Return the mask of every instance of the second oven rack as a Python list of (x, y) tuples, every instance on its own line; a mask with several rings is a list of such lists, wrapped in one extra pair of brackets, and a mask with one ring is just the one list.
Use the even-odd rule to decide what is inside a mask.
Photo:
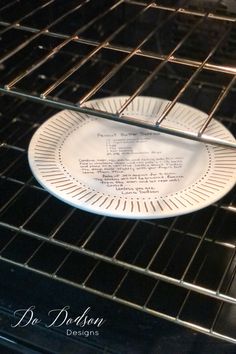
[[(179, 6), (166, 6), (162, 3), (121, 0), (102, 2), (92, 14), (92, 5), (96, 9), (94, 0), (73, 1), (67, 4), (55, 0), (51, 0), (32, 5), (28, 4), (23, 12), (16, 18), (11, 14), (13, 9), (19, 7), (24, 8), (20, 1), (15, 0), (0, 8), (0, 44), (3, 49), (9, 35), (19, 35), (23, 39), (6, 49), (0, 57), (1, 73), (0, 92), (15, 96), (22, 97), (56, 107), (60, 109), (69, 109), (173, 135), (229, 148), (236, 148), (236, 143), (213, 137), (207, 134), (206, 130), (211, 121), (231, 94), (235, 96), (236, 88), (236, 69), (234, 64), (223, 64), (219, 61), (218, 52), (225, 43), (234, 41), (236, 16), (232, 13), (217, 12), (217, 8), (214, 2), (211, 7), (203, 11), (189, 6), (187, 1), (181, 1)], [(165, 126), (162, 123), (174, 107), (176, 103), (180, 101), (193, 85), (197, 85), (198, 77), (207, 73), (212, 73), (211, 82), (221, 87), (207, 112), (208, 116), (197, 132), (190, 132)], [(162, 71), (173, 67), (177, 70), (190, 70), (183, 84), (171, 99), (170, 103), (157, 119), (155, 124), (147, 124), (127, 115), (126, 109), (137, 96), (150, 94), (149, 88), (158, 81)], [(122, 80), (121, 71), (132, 61), (143, 60), (150, 69), (145, 73), (139, 83), (130, 91), (129, 98), (116, 112), (106, 111), (99, 111), (86, 106), (87, 101), (100, 96), (102, 91), (116, 76), (118, 81)], [(68, 80), (89, 64), (93, 65), (104, 56), (104, 52), (109, 56), (114, 55), (118, 57), (113, 65), (106, 69), (96, 82), (81, 94), (75, 95), (73, 101), (67, 97), (61, 97), (56, 93), (66, 85)], [(201, 58), (196, 55), (192, 58), (186, 56), (180, 50), (187, 44), (188, 40), (196, 35), (203, 36), (206, 22), (213, 27), (213, 31), (219, 28), (217, 33), (219, 37), (212, 47), (209, 47)], [(44, 75), (39, 70), (47, 71), (47, 67), (60, 56), (63, 51), (72, 51), (73, 45), (74, 55), (73, 65), (55, 73), (55, 78), (47, 87), (32, 89), (32, 83), (38, 77)], [(174, 39), (174, 45), (166, 52), (149, 44), (167, 24), (174, 27), (178, 25), (179, 17), (184, 24), (184, 29), (181, 38)], [(121, 40), (119, 36), (129, 30), (131, 35), (134, 23), (139, 28), (145, 27), (145, 34), (132, 44), (132, 39)], [(101, 25), (114, 17), (120, 18), (107, 35), (102, 33), (94, 35), (94, 27), (98, 32)], [(79, 28), (60, 31), (60, 26), (67, 29), (74, 15), (84, 17), (84, 23)], [(49, 13), (54, 14), (51, 19), (42, 24), (38, 22), (36, 28), (31, 24), (43, 14)], [(29, 56), (36, 48), (40, 50), (40, 55), (32, 58), (28, 61), (23, 58)], [(19, 61), (16, 70), (12, 70), (12, 60)], [(152, 19), (151, 24), (147, 25), (147, 15)], [(225, 81), (222, 86), (220, 75), (224, 75)], [(124, 92), (131, 83), (127, 82), (124, 88)], [(55, 11), (62, 6), (62, 11)], [(77, 51), (84, 54), (76, 55)], [(137, 72), (141, 68), (137, 65)]]

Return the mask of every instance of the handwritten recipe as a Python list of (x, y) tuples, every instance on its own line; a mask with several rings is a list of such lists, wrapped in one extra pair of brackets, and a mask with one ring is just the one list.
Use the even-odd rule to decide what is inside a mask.
[[(67, 147), (74, 153), (73, 165), (68, 166), (68, 170), (74, 171), (73, 175), (85, 180), (88, 187), (95, 190), (99, 184), (99, 189), (111, 195), (119, 195), (133, 197), (149, 197), (149, 195), (161, 196), (181, 188), (186, 170), (188, 168), (194, 169), (197, 164), (192, 159), (192, 155), (191, 148), (188, 152), (188, 144), (179, 140), (174, 149), (170, 142), (169, 138), (157, 132), (145, 131), (139, 128), (129, 127), (124, 129), (124, 125), (117, 124), (117, 129), (113, 125), (111, 130), (108, 123), (105, 131), (100, 129), (98, 121), (93, 129), (85, 128), (80, 130), (80, 140), (76, 142), (75, 146)], [(83, 149), (77, 148), (83, 143)], [(190, 175), (195, 177), (198, 172), (196, 168), (195, 175)], [(88, 146), (85, 145), (88, 140), (90, 142)], [(75, 142), (77, 138), (69, 140)]]

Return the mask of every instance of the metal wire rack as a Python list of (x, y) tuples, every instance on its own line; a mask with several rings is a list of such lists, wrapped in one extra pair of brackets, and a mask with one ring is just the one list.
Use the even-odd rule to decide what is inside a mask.
[[(4, 2), (0, 10), (0, 30), (5, 49), (1, 59), (1, 93), (13, 94), (1, 96), (0, 131), (2, 143), (0, 150), (1, 155), (0, 260), (72, 285), (106, 298), (221, 339), (236, 343), (235, 331), (236, 299), (235, 276), (236, 270), (235, 189), (219, 202), (190, 216), (151, 221), (118, 220), (90, 214), (72, 208), (58, 201), (39, 186), (32, 176), (27, 163), (27, 147), (34, 130), (58, 108), (65, 107), (87, 112), (86, 103), (88, 98), (128, 93), (130, 97), (128, 104), (140, 93), (158, 92), (159, 96), (172, 98), (173, 105), (178, 99), (205, 110), (211, 107), (208, 118), (198, 135), (193, 137), (200, 141), (214, 142), (203, 133), (214, 115), (234, 133), (236, 129), (235, 116), (233, 112), (235, 93), (235, 70), (231, 46), (235, 17), (227, 11), (200, 11), (193, 6), (175, 7), (138, 1), (107, 1), (98, 6), (98, 15), (94, 19), (90, 7), (93, 1), (77, 1), (63, 2), (51, 0), (27, 5), (22, 10), (21, 1)], [(222, 42), (217, 41), (206, 55), (204, 47), (194, 58), (186, 57), (189, 50), (177, 52), (204, 21), (219, 25)], [(143, 47), (156, 33), (167, 22), (163, 36), (184, 22), (181, 42), (178, 36), (172, 38), (174, 51), (157, 47), (156, 40)], [(123, 35), (116, 40), (115, 35), (126, 29), (130, 22), (137, 33), (130, 40), (140, 42), (123, 44)], [(116, 115), (112, 115), (108, 112), (89, 112), (110, 119), (121, 119), (130, 124), (129, 117), (122, 116), (123, 106)], [(39, 17), (45, 20), (42, 14), (45, 9), (52, 17), (50, 23), (33, 27)], [(83, 10), (84, 23), (74, 28), (70, 16), (77, 15)], [(116, 29), (108, 34), (97, 22), (105, 23), (106, 16)], [(228, 47), (228, 62), (222, 65), (220, 46), (223, 42), (224, 55)], [(140, 41), (140, 15), (146, 32), (145, 38)], [(158, 27), (150, 30), (149, 25), (152, 18), (155, 23), (158, 12)], [(17, 33), (14, 43), (8, 43), (7, 33), (11, 36)], [(124, 11), (133, 14), (126, 23), (123, 18)], [(235, 145), (226, 142), (214, 141), (227, 147)], [(155, 128), (160, 131), (164, 114)], [(24, 13), (10, 11), (18, 6)], [(39, 106), (30, 100), (50, 104)], [(53, 70), (58, 60), (60, 64), (57, 71)], [(115, 21), (110, 20), (113, 12)], [(176, 134), (170, 129), (165, 132)], [(138, 26), (133, 25), (138, 19)], [(167, 21), (174, 21), (173, 26)], [(178, 135), (185, 135), (180, 131)]]
[[(207, 128), (214, 115), (227, 103), (227, 99), (235, 90), (236, 69), (234, 64), (235, 52), (230, 50), (235, 42), (235, 14), (229, 10), (222, 8), (221, 1), (214, 1), (203, 11), (198, 9), (197, 2), (179, 1), (176, 6), (168, 6), (163, 2), (149, 2), (125, 0), (102, 1), (97, 4), (91, 0), (63, 2), (59, 0), (28, 2), (23, 5), (17, 0), (3, 5), (0, 9), (0, 27), (2, 53), (0, 59), (0, 63), (4, 78), (0, 83), (0, 92), (22, 97), (46, 103), (61, 108), (67, 108), (126, 123), (141, 126), (140, 122), (127, 115), (125, 110), (134, 99), (141, 94), (148, 95), (153, 90), (153, 86), (159, 87), (161, 74), (167, 70), (186, 70), (186, 77), (181, 88), (170, 98), (171, 102), (157, 119), (155, 124), (141, 125), (147, 128), (196, 140), (232, 148), (236, 147), (236, 143), (214, 138), (207, 134)], [(221, 87), (213, 103), (208, 105), (207, 110), (208, 116), (198, 132), (187, 132), (164, 126), (162, 123), (177, 101), (183, 101), (191, 92), (192, 87), (206, 74), (210, 75), (209, 80)], [(86, 107), (86, 102), (91, 98), (99, 96), (101, 89), (109, 87), (112, 82), (123, 81), (127, 68), (135, 64), (140, 71), (140, 66), (150, 68), (142, 76), (134, 88), (128, 83), (124, 90), (130, 97), (115, 113), (100, 111)], [(79, 90), (73, 99), (69, 95), (58, 96), (58, 91), (72, 78), (80, 86), (81, 72), (92, 63), (96, 63), (106, 57), (113, 57), (109, 67), (99, 67), (100, 73), (96, 76), (88, 89)], [(73, 53), (78, 53), (71, 65), (64, 64), (48, 85), (32, 90), (32, 83), (60, 60), (62, 51), (71, 51), (73, 46)], [(187, 54), (190, 41), (198, 47), (193, 56)], [(205, 36), (206, 28), (210, 34), (205, 40), (208, 44), (204, 46), (200, 36)], [(168, 34), (170, 41), (165, 50), (162, 44)], [(227, 51), (227, 60), (222, 63), (222, 54)], [(173, 36), (169, 31), (177, 31), (177, 35)], [(13, 60), (18, 64), (12, 69)], [(103, 26), (109, 22), (108, 30)], [(10, 37), (17, 40), (9, 41)]]

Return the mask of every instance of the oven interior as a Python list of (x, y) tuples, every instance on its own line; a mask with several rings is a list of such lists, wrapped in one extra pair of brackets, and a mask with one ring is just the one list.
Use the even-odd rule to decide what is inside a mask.
[[(2, 269), (14, 269), (29, 280), (35, 277), (46, 284), (54, 284), (61, 291), (69, 286), (74, 293), (98, 297), (110, 310), (115, 303), (120, 308), (132, 309), (149, 319), (149, 323), (169, 321), (227, 342), (236, 343), (236, 281), (235, 188), (218, 202), (200, 211), (184, 216), (149, 221), (118, 219), (91, 214), (71, 207), (51, 196), (36, 182), (28, 166), (27, 155), (28, 144), (35, 130), (47, 119), (61, 109), (68, 108), (83, 112), (89, 99), (111, 96), (124, 95), (131, 97), (131, 101), (140, 95), (164, 98), (174, 103), (181, 102), (197, 108), (207, 113), (209, 122), (213, 116), (223, 124), (235, 135), (236, 129), (235, 103), (236, 95), (236, 5), (234, 1), (162, 1), (156, 2), (125, 0), (94, 1), (90, 0), (10, 1), (0, 1), (0, 107), (1, 157), (0, 260)], [(235, 143), (216, 141), (215, 143), (226, 149), (235, 149)], [(211, 138), (205, 134), (206, 126), (196, 139), (210, 142)], [(112, 117), (112, 112), (97, 112), (95, 108), (89, 113)], [(121, 118), (122, 108), (116, 118)]]

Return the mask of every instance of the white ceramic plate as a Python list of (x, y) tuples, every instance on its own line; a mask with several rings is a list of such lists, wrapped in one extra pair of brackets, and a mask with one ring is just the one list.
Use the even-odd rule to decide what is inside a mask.
[[(44, 188), (63, 201), (81, 209), (95, 213), (114, 217), (144, 219), (169, 217), (189, 213), (205, 207), (215, 202), (222, 197), (234, 186), (236, 178), (236, 153), (232, 150), (213, 146), (156, 132), (70, 111), (62, 111), (48, 120), (37, 130), (32, 139), (29, 148), (29, 163), (35, 177)], [(196, 109), (182, 104), (176, 104), (175, 108), (169, 114), (166, 119), (164, 125), (188, 131), (197, 131), (208, 115)], [(169, 102), (162, 99), (146, 97), (137, 97), (125, 112), (142, 120), (155, 121)], [(89, 102), (87, 105), (101, 110), (114, 111), (125, 101), (126, 97), (112, 97)], [(217, 121), (213, 120), (207, 129), (206, 134), (230, 141), (235, 140), (229, 131)]]

